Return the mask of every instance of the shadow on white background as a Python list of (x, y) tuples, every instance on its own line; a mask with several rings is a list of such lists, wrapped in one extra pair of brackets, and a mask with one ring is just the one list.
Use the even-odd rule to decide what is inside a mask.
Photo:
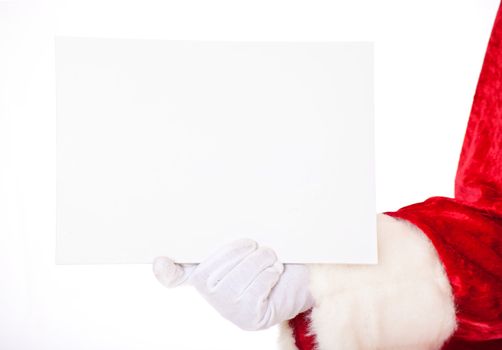
[(375, 41), (375, 54), (377, 210), (393, 210), (434, 195), (452, 195), (454, 175), (475, 86), (498, 2), (494, 0), (475, 1), (380, 1), (377, 6), (371, 1), (260, 1), (248, 2), (199, 0), (178, 2), (128, 1), (44, 2), (0, 1), (0, 331), (0, 349), (19, 349), (275, 349), (276, 329), (251, 334), (241, 331), (221, 318), (190, 289), (166, 290), (156, 283), (148, 265), (107, 266), (56, 266), (54, 262), (55, 232), (55, 136), (54, 35), (207, 40), (356, 40)]

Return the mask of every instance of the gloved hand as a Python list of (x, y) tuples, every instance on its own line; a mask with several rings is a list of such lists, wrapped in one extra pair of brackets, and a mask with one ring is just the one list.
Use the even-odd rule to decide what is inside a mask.
[(305, 265), (291, 264), (283, 264), (277, 260), (277, 256), (271, 248), (259, 247), (257, 243), (251, 240), (244, 239), (235, 241), (221, 248), (203, 262), (197, 265), (180, 265), (165, 257), (156, 258), (153, 265), (154, 274), (161, 283), (167, 287), (173, 287), (183, 284), (193, 285), (203, 297), (224, 317), (243, 329), (248, 330), (258, 330), (265, 329), (286, 320), (290, 319), (313, 306), (313, 299), (308, 289), (309, 279), (308, 269)]

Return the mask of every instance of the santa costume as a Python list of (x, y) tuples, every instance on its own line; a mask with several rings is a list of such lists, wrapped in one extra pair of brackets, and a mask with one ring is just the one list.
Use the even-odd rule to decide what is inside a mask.
[(454, 198), (436, 197), (378, 216), (378, 238), (379, 264), (374, 266), (310, 265), (310, 287), (316, 306), (281, 325), (281, 348), (285, 350), (380, 349), (502, 349), (502, 7), (500, 7), (494, 24), (476, 91), (456, 175)]

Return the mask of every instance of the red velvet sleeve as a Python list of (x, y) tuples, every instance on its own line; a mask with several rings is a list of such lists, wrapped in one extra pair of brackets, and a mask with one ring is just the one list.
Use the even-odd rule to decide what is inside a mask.
[(451, 349), (502, 349), (502, 7), (499, 7), (489, 42), (474, 99), (462, 149), (455, 182), (455, 199), (434, 197), (424, 202), (408, 206), (388, 215), (405, 219), (419, 227), (429, 238), (435, 247), (444, 266), (452, 287), (456, 306), (458, 329), (444, 348)]
[(392, 216), (408, 220), (422, 230), (428, 237), (434, 245), (443, 264), (451, 285), (457, 311), (456, 315), (458, 327), (452, 338), (445, 346), (445, 349), (462, 349), (461, 344), (465, 345), (469, 349), (502, 349), (502, 218), (487, 211), (469, 206), (454, 199), (439, 197), (433, 197), (424, 202), (405, 207), (395, 212), (385, 213)]

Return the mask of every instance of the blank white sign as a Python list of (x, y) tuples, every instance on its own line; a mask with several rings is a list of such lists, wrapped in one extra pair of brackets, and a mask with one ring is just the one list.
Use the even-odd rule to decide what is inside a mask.
[(214, 42), (56, 38), (57, 101), (57, 263), (149, 263), (158, 255), (170, 256), (179, 262), (199, 262), (220, 245), (237, 238), (247, 237), (274, 248), (282, 261), (303, 263), (324, 262), (353, 263), (375, 263), (376, 257), (373, 123), (373, 49), (371, 43), (331, 42)]

